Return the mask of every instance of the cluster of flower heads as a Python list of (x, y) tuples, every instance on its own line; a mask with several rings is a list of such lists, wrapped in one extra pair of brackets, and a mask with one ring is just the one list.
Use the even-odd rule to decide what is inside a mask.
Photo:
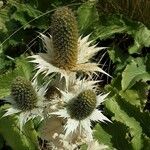
[[(98, 81), (92, 81), (92, 75), (100, 72), (109, 75), (99, 67), (97, 63), (90, 62), (90, 59), (99, 51), (104, 48), (96, 45), (92, 45), (92, 41), (89, 41), (89, 35), (83, 38), (78, 35), (78, 29), (76, 19), (72, 11), (66, 7), (61, 7), (56, 10), (52, 16), (51, 30), (51, 34), (49, 37), (40, 33), (46, 53), (40, 53), (29, 57), (30, 62), (34, 63), (37, 71), (33, 79), (33, 82), (27, 80), (22, 77), (17, 77), (13, 82), (11, 88), (11, 94), (7, 99), (12, 105), (12, 107), (8, 109), (4, 116), (13, 115), (11, 114), (17, 113), (20, 121), (20, 128), (22, 129), (23, 125), (29, 120), (41, 115), (43, 121), (43, 125), (40, 129), (40, 137), (49, 141), (54, 149), (58, 149), (73, 150), (84, 143), (88, 144), (88, 149), (96, 149), (98, 150), (108, 148), (104, 145), (100, 145), (97, 141), (94, 141), (92, 133), (93, 133), (91, 126), (91, 121), (101, 122), (110, 121), (107, 117), (105, 117), (97, 107), (103, 102), (108, 94), (97, 94), (97, 85)], [(43, 74), (48, 79), (55, 72), (55, 77), (52, 81), (48, 80), (46, 85), (39, 87), (38, 86), (36, 81), (39, 74)]]

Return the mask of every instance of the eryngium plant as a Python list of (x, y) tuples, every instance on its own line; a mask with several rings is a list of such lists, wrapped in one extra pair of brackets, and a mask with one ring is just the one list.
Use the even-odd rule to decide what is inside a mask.
[(47, 53), (41, 53), (38, 55), (34, 55), (29, 58), (32, 58), (31, 62), (36, 63), (36, 66), (37, 72), (35, 76), (36, 78), (38, 74), (43, 73), (44, 73), (46, 77), (48, 75), (54, 72), (61, 74), (61, 78), (65, 77), (66, 81), (66, 85), (68, 85), (69, 75), (70, 77), (72, 73), (76, 73), (77, 71), (81, 71), (88, 74), (89, 75), (93, 73), (100, 72), (104, 73), (108, 75), (105, 71), (103, 71), (98, 65), (100, 64), (96, 63), (90, 62), (91, 57), (94, 55), (99, 51), (105, 47), (96, 47), (96, 45), (91, 45), (92, 41), (88, 41), (90, 35), (87, 36), (83, 38), (78, 36), (78, 32), (76, 19), (72, 11), (67, 7), (60, 7), (62, 8), (58, 8), (52, 16), (51, 32), (51, 36), (49, 37), (46, 36), (42, 34), (41, 35), (44, 45), (47, 51)]
[(38, 116), (42, 117), (43, 115), (44, 99), (45, 99), (44, 97), (46, 90), (46, 86), (44, 86), (40, 88), (37, 85), (36, 81), (33, 82), (29, 81), (22, 77), (18, 76), (13, 81), (11, 87), (11, 94), (6, 99), (10, 104), (11, 102), (11, 107), (7, 109), (7, 111), (3, 116), (3, 117), (15, 114), (18, 114), (18, 116), (20, 123), (20, 127), (22, 130), (23, 125), (29, 120)]

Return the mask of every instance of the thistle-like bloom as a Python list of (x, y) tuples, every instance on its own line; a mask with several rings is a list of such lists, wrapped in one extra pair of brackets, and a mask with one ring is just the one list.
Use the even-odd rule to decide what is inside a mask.
[(104, 47), (96, 47), (96, 45), (91, 45), (92, 41), (89, 41), (89, 35), (83, 38), (78, 36), (78, 29), (76, 19), (72, 11), (66, 7), (63, 7), (56, 10), (52, 17), (51, 32), (51, 36), (49, 37), (42, 34), (41, 35), (42, 40), (47, 52), (48, 53), (41, 53), (38, 55), (29, 56), (34, 60), (29, 61), (36, 64), (36, 69), (38, 70), (35, 76), (35, 78), (38, 74), (43, 73), (44, 73), (46, 77), (48, 75), (54, 72), (61, 74), (61, 78), (65, 76), (66, 82), (67, 85), (69, 79), (70, 73), (81, 71), (89, 75), (92, 73), (101, 72), (108, 75), (108, 74), (99, 67), (97, 63), (91, 62), (90, 61), (90, 60), (96, 53), (102, 49), (104, 49)]
[(11, 92), (10, 96), (6, 98), (6, 102), (7, 100), (12, 105), (11, 107), (7, 109), (7, 111), (3, 116), (3, 117), (15, 114), (18, 114), (18, 116), (20, 123), (20, 127), (22, 130), (23, 125), (28, 121), (33, 118), (40, 116), (42, 117), (42, 115), (44, 104), (44, 97), (46, 90), (46, 86), (39, 88), (38, 89), (36, 81), (32, 82), (31, 82), (27, 80), (22, 77), (18, 76), (19, 77), (16, 77), (12, 83), (11, 88)]
[(65, 137), (79, 133), (82, 135), (86, 135), (89, 139), (90, 140), (92, 140), (92, 136), (91, 121), (102, 121), (100, 122), (110, 121), (108, 118), (103, 115), (101, 111), (97, 109), (97, 105), (98, 106), (103, 102), (105, 98), (108, 94), (100, 95), (97, 96), (94, 88), (97, 87), (93, 84), (97, 82), (95, 81), (78, 80), (76, 83), (78, 83), (77, 84), (72, 92), (65, 92), (61, 91), (62, 95), (62, 99), (64, 100), (64, 106), (63, 108), (51, 113), (52, 115), (56, 115), (59, 117), (61, 117), (67, 120), (65, 127)]

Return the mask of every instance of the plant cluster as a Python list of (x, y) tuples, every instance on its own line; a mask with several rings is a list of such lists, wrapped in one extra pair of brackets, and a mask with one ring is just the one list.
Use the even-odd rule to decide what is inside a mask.
[[(150, 63), (150, 56), (149, 52), (150, 42), (150, 36), (149, 23), (147, 19), (149, 12), (149, 2), (138, 1), (134, 0), (121, 2), (118, 0), (113, 1), (109, 0), (105, 1), (101, 0), (95, 1), (71, 1), (57, 0), (50, 3), (46, 0), (42, 2), (38, 0), (25, 1), (19, 0), (11, 0), (7, 1), (3, 1), (0, 17), (0, 41), (1, 45), (0, 54), (0, 136), (0, 149), (8, 149), (12, 150), (23, 149), (38, 150), (55, 149), (76, 150), (74, 149), (89, 150), (111, 149), (124, 150), (148, 150), (150, 146), (150, 103), (149, 99)], [(142, 8), (145, 3), (145, 9)]]

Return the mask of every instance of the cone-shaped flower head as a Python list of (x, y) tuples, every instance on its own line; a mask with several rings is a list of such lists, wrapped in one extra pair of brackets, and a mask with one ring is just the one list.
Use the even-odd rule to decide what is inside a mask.
[(13, 82), (11, 88), (11, 95), (13, 99), (16, 104), (17, 108), (24, 111), (31, 110), (35, 108), (38, 100), (36, 93), (30, 81), (27, 80), (21, 77), (17, 77)]
[(29, 120), (38, 116), (41, 116), (43, 120), (43, 107), (47, 104), (45, 103), (44, 102), (44, 96), (46, 92), (46, 89), (47, 85), (40, 88), (37, 85), (36, 79), (34, 82), (31, 82), (22, 77), (19, 76), (14, 79), (11, 86), (11, 93), (9, 97), (6, 97), (6, 102), (7, 100), (10, 104), (11, 102), (11, 107), (7, 109), (7, 111), (3, 116), (3, 117), (18, 113), (17, 114), (20, 122), (20, 127), (22, 130), (22, 126)]
[(35, 74), (35, 78), (39, 73), (44, 73), (45, 75), (46, 76), (54, 72), (58, 73), (62, 76), (60, 78), (65, 77), (66, 81), (66, 86), (69, 81), (69, 76), (70, 76), (78, 71), (81, 71), (89, 75), (96, 72), (100, 72), (104, 73), (108, 75), (106, 72), (101, 69), (98, 65), (98, 63), (95, 63), (89, 62), (92, 57), (99, 51), (105, 47), (96, 47), (96, 45), (91, 45), (92, 41), (88, 41), (89, 37), (89, 35), (83, 38), (79, 37), (78, 34), (77, 24), (76, 19), (73, 13), (69, 8), (65, 7), (61, 7), (56, 10), (52, 16), (51, 32), (51, 36), (49, 37), (46, 36), (42, 34), (41, 35), (44, 45), (47, 51), (47, 53), (40, 53), (39, 55), (35, 55), (28, 57), (34, 60), (29, 61), (35, 63), (36, 63), (36, 69), (38, 69), (37, 73)]
[(96, 106), (96, 95), (94, 91), (90, 90), (86, 90), (82, 92), (77, 96), (77, 97), (69, 101), (67, 105), (67, 110), (70, 115), (71, 118), (73, 119), (80, 120), (84, 119), (90, 115), (93, 111)]
[(77, 62), (78, 48), (78, 32), (76, 19), (72, 11), (66, 7), (64, 7), (59, 9), (52, 15), (51, 34), (53, 38), (53, 45), (55, 53), (54, 52), (53, 63), (59, 68), (61, 68), (67, 70), (71, 69), (75, 66)]

